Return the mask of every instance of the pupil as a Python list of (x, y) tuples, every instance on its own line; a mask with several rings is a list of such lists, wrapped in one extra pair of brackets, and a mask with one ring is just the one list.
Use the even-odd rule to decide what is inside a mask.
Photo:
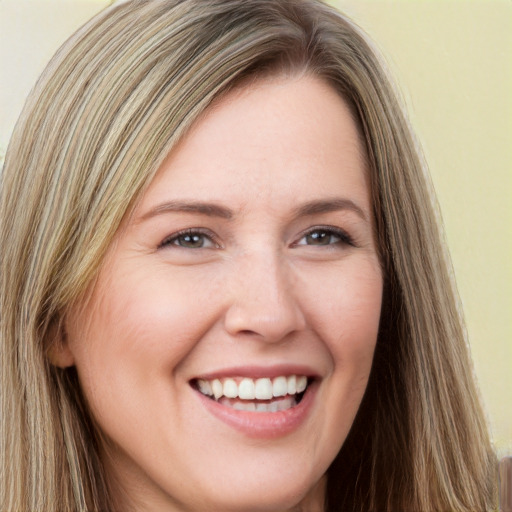
[(182, 237), (182, 241), (181, 245), (187, 247), (194, 247), (192, 248), (202, 247), (203, 243), (203, 240), (201, 235), (185, 235)]
[(307, 240), (309, 244), (314, 245), (326, 245), (329, 243), (330, 239), (330, 235), (324, 231), (316, 231), (312, 233), (311, 233), (307, 236)]

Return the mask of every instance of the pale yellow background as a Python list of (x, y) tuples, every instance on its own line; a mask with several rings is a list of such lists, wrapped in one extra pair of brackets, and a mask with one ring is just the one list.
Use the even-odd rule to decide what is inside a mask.
[[(371, 34), (398, 80), (413, 123), (422, 142), (439, 198), (463, 307), (466, 314), (470, 344), (481, 389), (499, 455), (512, 454), (512, 236), (512, 28), (512, 0), (393, 0), (331, 0)], [(13, 125), (28, 91), (49, 58), (63, 40), (85, 20), (110, 2), (105, 0), (0, 0), (0, 149), (4, 151)]]

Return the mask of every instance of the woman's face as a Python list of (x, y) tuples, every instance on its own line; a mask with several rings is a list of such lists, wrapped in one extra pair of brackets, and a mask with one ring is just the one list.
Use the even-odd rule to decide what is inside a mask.
[(80, 382), (94, 420), (106, 440), (103, 456), (117, 500), (129, 502), (142, 510), (284, 511), (313, 496), (321, 486), (322, 478), (347, 436), (367, 384), (378, 331), (383, 280), (372, 230), (372, 209), (361, 143), (349, 110), (333, 89), (315, 77), (263, 79), (225, 96), (203, 116), (163, 164), (132, 216), (123, 224), (104, 262), (97, 280), (80, 303), (70, 309), (66, 323), (66, 342), (56, 360), (77, 366)]

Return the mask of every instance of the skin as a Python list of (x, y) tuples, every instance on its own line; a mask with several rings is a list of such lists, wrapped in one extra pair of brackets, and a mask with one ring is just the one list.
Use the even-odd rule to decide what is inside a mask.
[[(68, 310), (63, 343), (53, 357), (59, 366), (76, 365), (83, 391), (94, 419), (104, 438), (103, 455), (110, 483), (120, 510), (169, 511), (252, 511), (321, 510), (326, 471), (345, 440), (366, 388), (377, 336), (382, 296), (382, 276), (373, 233), (372, 209), (361, 142), (355, 124), (345, 103), (329, 85), (312, 76), (264, 78), (226, 95), (210, 108), (168, 157), (131, 216), (123, 224), (102, 265), (98, 278), (80, 301)], [(286, 433), (261, 438), (236, 429), (210, 413), (202, 395), (191, 386), (191, 379), (237, 367), (272, 367), (291, 364), (306, 367), (315, 375), (315, 392), (308, 412), (297, 427)], [(179, 232), (186, 229), (199, 230), (197, 246), (190, 246)], [(210, 203), (221, 210), (196, 211), (189, 202)], [(299, 212), (312, 201), (329, 202), (330, 206)], [(319, 245), (312, 232), (323, 236)]]

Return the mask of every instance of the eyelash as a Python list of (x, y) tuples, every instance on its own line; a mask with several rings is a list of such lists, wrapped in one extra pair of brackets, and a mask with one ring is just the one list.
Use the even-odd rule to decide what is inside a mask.
[[(302, 234), (298, 241), (293, 244), (294, 247), (301, 245), (327, 247), (340, 244), (346, 245), (355, 246), (353, 238), (344, 230), (331, 226), (315, 226)], [(158, 248), (162, 248), (170, 246), (175, 246), (187, 249), (202, 249), (204, 245), (204, 239), (208, 239), (214, 248), (219, 248), (220, 246), (213, 235), (210, 231), (194, 228), (190, 228), (176, 233), (165, 238), (161, 243)], [(316, 233), (323, 233), (330, 237), (337, 237), (339, 240), (333, 243), (323, 244), (314, 244), (300, 243), (301, 240)], [(179, 239), (187, 236), (192, 237), (201, 237), (203, 243), (197, 247), (187, 247), (178, 243)]]
[(330, 226), (316, 226), (308, 230), (302, 234), (298, 242), (295, 243), (294, 246), (302, 245), (306, 245), (315, 246), (315, 244), (304, 244), (300, 243), (301, 240), (316, 233), (324, 233), (330, 237), (337, 237), (339, 240), (333, 243), (323, 244), (316, 244), (319, 246), (331, 247), (339, 244), (344, 245), (355, 246), (353, 238), (344, 230), (336, 227)]
[[(178, 247), (185, 248), (188, 248), (177, 243), (176, 243), (179, 239), (187, 236), (191, 237), (198, 236), (202, 237), (204, 239), (209, 239), (212, 244), (216, 248), (220, 247), (216, 241), (213, 235), (210, 231), (194, 228), (183, 230), (176, 233), (167, 237), (163, 240), (159, 246), (161, 248), (174, 245)], [(197, 248), (203, 248), (202, 245)], [(192, 248), (188, 247), (191, 249), (196, 249), (196, 248)]]

